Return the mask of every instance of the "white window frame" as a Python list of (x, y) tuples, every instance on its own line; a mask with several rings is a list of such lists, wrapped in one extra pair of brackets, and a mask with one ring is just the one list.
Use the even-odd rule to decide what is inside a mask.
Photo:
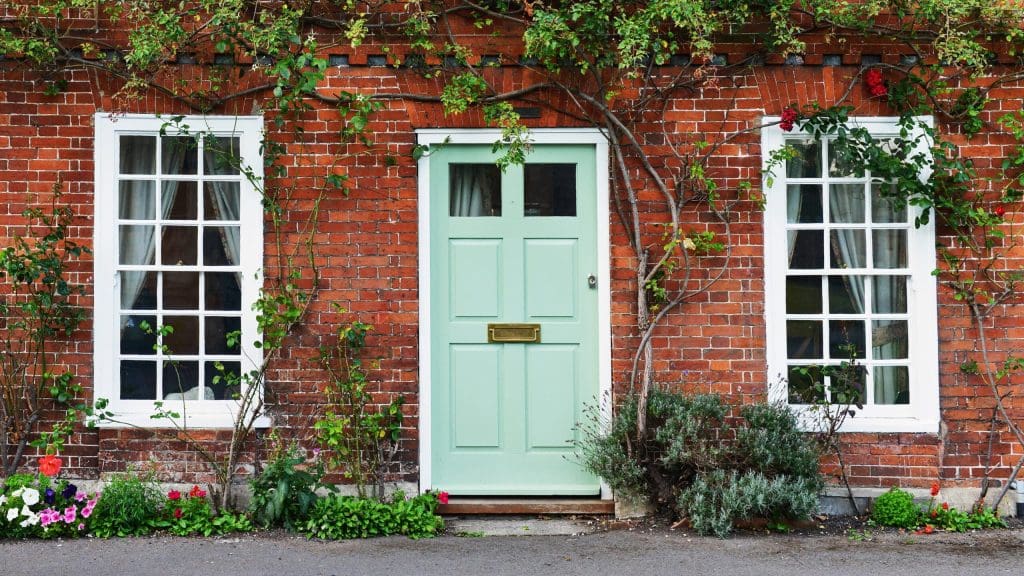
[[(235, 400), (120, 400), (120, 369), (118, 364), (120, 291), (118, 268), (118, 231), (117, 216), (119, 144), (121, 135), (159, 135), (162, 129), (166, 135), (185, 133), (239, 138), (241, 165), (260, 183), (263, 177), (262, 146), (263, 119), (259, 116), (191, 116), (177, 117), (154, 115), (97, 113), (94, 117), (95, 134), (94, 149), (95, 174), (94, 225), (94, 399), (108, 399), (107, 410), (114, 414), (113, 420), (100, 421), (99, 425), (105, 427), (134, 426), (152, 428), (180, 427), (203, 428), (231, 428), (238, 414), (239, 403)], [(239, 218), (240, 222), (241, 316), (241, 373), (248, 373), (262, 362), (262, 351), (253, 345), (259, 334), (255, 311), (251, 309), (262, 287), (263, 247), (263, 212), (260, 194), (253, 182), (243, 175), (240, 180)], [(164, 409), (181, 415), (180, 419), (152, 418), (157, 401), (162, 401)], [(269, 425), (269, 420), (262, 416), (256, 422), (257, 427)]]
[[(937, 433), (939, 424), (939, 389), (936, 281), (932, 273), (936, 266), (934, 220), (933, 216), (928, 224), (915, 228), (911, 223), (908, 240), (908, 331), (910, 335), (908, 362), (911, 372), (909, 397), (910, 405), (866, 405), (851, 418), (847, 418), (842, 429), (846, 432), (912, 432)], [(785, 166), (777, 166), (769, 174), (771, 153), (782, 148), (787, 138), (806, 138), (807, 134), (798, 130), (786, 133), (776, 124), (762, 129), (762, 154), (766, 203), (764, 217), (764, 259), (766, 350), (768, 373), (769, 401), (784, 403), (788, 402), (787, 383), (786, 295), (785, 291), (788, 262)], [(861, 117), (849, 119), (848, 126), (865, 128), (876, 138), (901, 135), (896, 117)], [(814, 429), (812, 406), (790, 404), (801, 416), (806, 429)], [(932, 117), (918, 117), (919, 121), (930, 127), (933, 123)], [(911, 218), (921, 212), (917, 207), (909, 207)], [(778, 122), (780, 117), (765, 117), (764, 123)], [(919, 145), (922, 152), (928, 152), (922, 138)], [(927, 178), (929, 173), (922, 173), (921, 178)]]

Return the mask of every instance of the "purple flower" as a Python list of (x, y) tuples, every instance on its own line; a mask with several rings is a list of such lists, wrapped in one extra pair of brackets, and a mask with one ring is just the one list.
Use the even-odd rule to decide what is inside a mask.
[(56, 492), (51, 488), (46, 488), (45, 490), (43, 499), (46, 504), (53, 505), (55, 502), (56, 496)]
[(73, 498), (76, 494), (78, 490), (74, 484), (68, 484), (61, 493), (62, 498), (66, 500)]

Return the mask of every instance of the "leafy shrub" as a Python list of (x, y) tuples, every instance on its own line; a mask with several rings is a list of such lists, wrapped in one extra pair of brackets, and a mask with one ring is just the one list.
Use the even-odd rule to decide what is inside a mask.
[(304, 527), (304, 531), (311, 537), (331, 540), (372, 537), (400, 534), (413, 538), (433, 537), (443, 530), (443, 519), (435, 514), (438, 502), (434, 494), (424, 494), (407, 500), (402, 493), (397, 493), (391, 502), (381, 502), (375, 499), (361, 498), (339, 495), (331, 496), (317, 500)]
[(250, 510), (253, 514), (255, 522), (264, 527), (280, 526), (290, 530), (298, 530), (303, 526), (313, 504), (317, 499), (315, 491), (321, 484), (323, 471), (318, 461), (311, 469), (298, 467), (305, 463), (305, 458), (301, 449), (296, 446), (291, 446), (278, 451), (260, 474), (253, 479), (250, 484), (252, 493), (250, 503)]
[(702, 534), (713, 534), (722, 538), (730, 533), (736, 520), (753, 517), (766, 517), (774, 520), (802, 518), (812, 513), (818, 506), (818, 486), (812, 479), (783, 476), (768, 478), (758, 471), (741, 472), (716, 470), (697, 477), (691, 485), (679, 494), (678, 509), (685, 512), (693, 529)]
[(898, 488), (894, 487), (874, 500), (872, 511), (872, 520), (879, 525), (903, 528), (914, 528), (920, 525), (921, 513), (919, 507), (914, 503), (912, 494)]
[(153, 522), (159, 518), (164, 498), (159, 488), (150, 476), (141, 477), (133, 472), (113, 477), (104, 489), (91, 519), (91, 530), (94, 535), (105, 538), (115, 536), (120, 537), (150, 534), (154, 529)]
[(939, 529), (951, 532), (964, 532), (989, 528), (1004, 528), (1008, 525), (990, 508), (980, 508), (967, 512), (952, 508), (945, 504), (941, 507), (936, 507), (931, 510), (926, 525), (932, 525)]
[(656, 387), (650, 393), (647, 406), (647, 426), (645, 438), (637, 440), (637, 397), (628, 397), (618, 411), (606, 435), (596, 419), (583, 425), (583, 439), (577, 447), (583, 466), (605, 479), (617, 494), (635, 500), (647, 499), (688, 519), (697, 531), (704, 534), (726, 535), (736, 519), (753, 516), (762, 516), (776, 519), (804, 517), (814, 511), (823, 482), (818, 470), (819, 452), (811, 438), (799, 430), (796, 418), (787, 406), (763, 404), (741, 408), (736, 425), (729, 424), (730, 408), (714, 395), (689, 396)]

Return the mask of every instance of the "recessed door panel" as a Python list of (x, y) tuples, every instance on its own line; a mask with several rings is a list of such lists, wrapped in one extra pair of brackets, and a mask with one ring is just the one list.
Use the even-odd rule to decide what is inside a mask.
[(452, 381), (450, 402), (452, 407), (451, 422), (453, 429), (454, 448), (500, 447), (501, 403), (501, 345), (451, 345), (451, 367)]
[(524, 242), (524, 258), (526, 305), (526, 317), (531, 318), (572, 318), (576, 316), (577, 306), (577, 293), (582, 287), (578, 277), (580, 269), (577, 260), (578, 239), (572, 238), (549, 239), (527, 238)]

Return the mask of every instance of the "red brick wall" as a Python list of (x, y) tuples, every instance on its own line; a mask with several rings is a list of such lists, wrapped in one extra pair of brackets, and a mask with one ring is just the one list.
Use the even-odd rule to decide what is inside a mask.
[[(302, 240), (298, 230), (327, 169), (349, 174), (351, 195), (332, 194), (323, 203), (317, 244), (323, 284), (306, 320), (271, 371), (268, 382), (282, 402), (274, 417), (278, 433), (309, 445), (310, 421), (322, 399), (318, 387), (325, 377), (317, 362), (318, 351), (340, 321), (356, 317), (374, 325), (368, 356), (382, 359), (372, 374), (382, 404), (398, 393), (407, 399), (403, 478), (416, 480), (418, 387), (417, 170), (411, 157), (415, 128), (484, 127), (479, 113), (447, 118), (437, 105), (389, 100), (368, 126), (377, 143), (374, 152), (340, 142), (341, 117), (329, 105), (310, 101), (313, 108), (295, 121), (305, 130), (299, 142), (289, 126), (279, 129), (267, 122), (272, 139), (287, 143), (287, 180), (268, 184), (292, 187), (300, 204), (285, 217), (292, 225), (286, 246)], [(45, 198), (59, 176), (66, 199), (81, 216), (75, 240), (91, 244), (93, 204), (93, 113), (99, 111), (186, 113), (184, 105), (154, 93), (135, 98), (114, 98), (121, 86), (92, 72), (72, 72), (66, 90), (55, 96), (44, 95), (45, 79), (12, 61), (0, 61), (0, 226), (5, 238), (16, 232), (27, 197)], [(673, 314), (654, 336), (657, 379), (721, 393), (741, 401), (764, 399), (766, 391), (762, 215), (753, 202), (738, 204), (732, 242), (734, 259), (722, 280), (711, 290)], [(958, 366), (975, 347), (976, 332), (965, 309), (940, 288), (939, 332), (942, 426), (941, 434), (855, 434), (846, 436), (853, 481), (865, 486), (925, 486), (938, 477), (949, 483), (975, 484), (987, 465), (1013, 465), (1022, 449), (998, 426), (990, 462), (987, 458), (992, 396), (978, 378), (961, 375)], [(742, 70), (733, 78), (691, 94), (680, 94), (665, 110), (641, 119), (638, 129), (656, 163), (670, 156), (660, 130), (664, 121), (674, 135), (702, 134), (711, 140), (756, 125), (763, 114), (775, 115), (790, 103), (834, 103), (853, 81), (864, 45), (857, 43), (842, 46), (817, 45), (798, 67), (771, 63)], [(81, 431), (64, 451), (69, 475), (87, 477), (157, 460), (167, 480), (192, 482), (208, 479), (208, 471), (182, 441), (156, 439), (143, 431)], [(633, 255), (612, 209), (612, 291), (613, 375), (621, 390), (636, 341)], [(413, 72), (364, 65), (366, 53), (353, 53), (348, 67), (330, 68), (321, 91), (437, 92), (438, 80), (425, 80)], [(728, 190), (744, 180), (760, 182), (760, 135), (753, 131), (724, 146), (710, 164), (712, 177)], [(983, 135), (969, 141), (956, 134), (957, 126), (939, 123), (940, 132), (952, 133), (985, 176), (993, 176), (1012, 141)], [(1024, 324), (1013, 307), (998, 310), (989, 333), (996, 358), (1024, 346)], [(76, 339), (54, 355), (60, 363), (77, 374), (91, 396), (91, 333), (88, 321)], [(1024, 101), (1024, 85), (996, 89), (985, 120), (994, 121), (1002, 112), (1019, 109)], [(847, 101), (859, 115), (890, 115), (894, 113), (855, 84)], [(499, 90), (517, 89), (534, 81), (528, 72), (508, 67), (489, 71)], [(573, 126), (579, 122), (545, 108), (540, 120), (527, 121), (533, 127)], [(251, 113), (257, 101), (253, 97), (231, 101), (216, 113)], [(74, 277), (90, 286), (82, 305), (91, 304), (91, 257), (84, 258)], [(686, 227), (714, 226), (702, 212), (686, 212)], [(822, 66), (822, 55), (842, 52), (843, 67)], [(658, 206), (657, 192), (649, 184), (640, 197), (646, 206)], [(199, 66), (179, 66), (181, 78), (200, 78)], [(572, 103), (557, 95), (553, 108), (570, 109)], [(1024, 415), (1022, 400), (1012, 399), (1014, 414)], [(225, 436), (211, 432), (206, 440), (214, 445)], [(347, 316), (333, 311), (332, 303), (351, 311)], [(274, 257), (273, 245), (267, 244), (267, 260)], [(724, 49), (733, 62), (740, 55)]]

